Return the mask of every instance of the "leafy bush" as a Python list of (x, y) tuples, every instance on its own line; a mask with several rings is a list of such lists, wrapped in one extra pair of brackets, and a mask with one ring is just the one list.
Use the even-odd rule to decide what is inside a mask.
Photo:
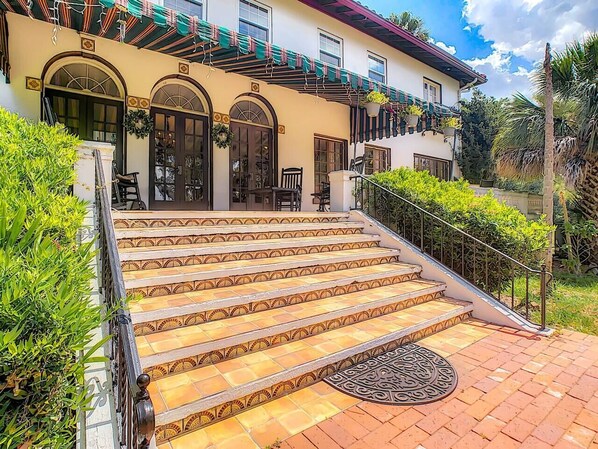
[(66, 133), (59, 127), (51, 127), (43, 123), (33, 125), (0, 107), (0, 168), (0, 197), (6, 204), (9, 217), (14, 215), (21, 205), (25, 205), (28, 211), (26, 224), (33, 219), (39, 219), (46, 235), (66, 243), (74, 241), (77, 230), (82, 222), (85, 212), (85, 205), (69, 193), (75, 179), (74, 165), (77, 159), (76, 148), (79, 141), (76, 137)]
[[(431, 175), (426, 171), (416, 171), (406, 168), (401, 168), (396, 170), (373, 175), (370, 179), (374, 182), (383, 186), (469, 234), (525, 264), (538, 265), (548, 244), (547, 237), (550, 228), (543, 220), (530, 221), (517, 210), (494, 198), (491, 193), (477, 198), (466, 181), (441, 181)], [(389, 197), (384, 200), (379, 207), (392, 208), (392, 215), (415, 213), (408, 210), (401, 210), (401, 205)], [(439, 235), (436, 244), (442, 241)], [(419, 220), (419, 214), (414, 218)]]
[(0, 448), (73, 448), (79, 412), (87, 403), (83, 382), (85, 364), (92, 359), (81, 353), (91, 340), (91, 331), (101, 323), (101, 310), (90, 305), (89, 294), (93, 272), (90, 267), (93, 256), (90, 245), (76, 245), (76, 232), (82, 223), (85, 205), (68, 193), (74, 178), (75, 146), (78, 140), (58, 129), (42, 124), (31, 124), (0, 109), (0, 165), (11, 168), (0, 172)]

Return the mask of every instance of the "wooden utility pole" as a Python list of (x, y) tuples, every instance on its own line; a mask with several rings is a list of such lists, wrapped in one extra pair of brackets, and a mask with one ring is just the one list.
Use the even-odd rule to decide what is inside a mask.
[[(544, 94), (545, 98), (545, 134), (543, 196), (543, 212), (549, 225), (553, 227), (554, 215), (553, 209), (554, 183), (554, 126), (553, 103), (553, 87), (550, 45), (551, 44), (547, 43), (545, 52), (544, 69), (546, 81)], [(545, 264), (548, 271), (552, 272), (552, 263), (554, 248), (554, 231), (549, 232), (549, 245), (545, 259)]]

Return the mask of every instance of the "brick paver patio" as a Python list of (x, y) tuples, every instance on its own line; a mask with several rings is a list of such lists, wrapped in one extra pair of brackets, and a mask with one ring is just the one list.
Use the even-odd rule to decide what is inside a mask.
[[(285, 440), (281, 449), (309, 449), (422, 448), (429, 449), (494, 448), (499, 449), (522, 448), (598, 448), (598, 337), (567, 331), (558, 332), (548, 339), (506, 328), (470, 321), (425, 339), (420, 343), (448, 358), (459, 372), (459, 384), (456, 391), (444, 400), (427, 405), (410, 407), (394, 407), (361, 402)], [(271, 433), (272, 442), (277, 434)]]

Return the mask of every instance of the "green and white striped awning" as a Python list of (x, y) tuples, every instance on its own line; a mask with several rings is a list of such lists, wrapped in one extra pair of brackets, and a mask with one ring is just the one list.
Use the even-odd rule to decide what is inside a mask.
[(415, 104), (421, 107), (430, 115), (448, 115), (452, 112), (445, 106), (426, 102), (401, 90), (375, 81), (350, 71), (272, 44), (143, 0), (0, 0), (0, 8), (51, 23), (59, 27), (71, 28), (81, 32), (155, 51), (217, 68), (324, 98), (328, 100), (354, 106), (372, 89), (386, 94), (394, 104)]

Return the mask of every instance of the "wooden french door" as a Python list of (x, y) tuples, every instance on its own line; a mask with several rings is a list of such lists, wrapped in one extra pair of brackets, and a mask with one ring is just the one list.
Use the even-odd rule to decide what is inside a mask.
[(230, 164), (230, 210), (272, 210), (272, 196), (268, 194), (257, 195), (249, 194), (250, 190), (267, 188), (272, 186), (274, 177), (273, 166), (272, 129), (266, 127), (237, 122), (231, 122), (230, 126), (234, 136), (229, 152)]
[(56, 115), (59, 123), (63, 124), (69, 131), (84, 140), (112, 143), (115, 147), (114, 160), (119, 171), (123, 173), (123, 103), (119, 101), (105, 98), (52, 89), (46, 89), (45, 95), (49, 98), (53, 111)]
[(150, 209), (172, 209), (205, 210), (209, 209), (208, 138), (208, 126), (207, 117), (199, 115), (164, 109), (152, 108), (151, 112), (154, 122), (154, 130), (150, 138)]

